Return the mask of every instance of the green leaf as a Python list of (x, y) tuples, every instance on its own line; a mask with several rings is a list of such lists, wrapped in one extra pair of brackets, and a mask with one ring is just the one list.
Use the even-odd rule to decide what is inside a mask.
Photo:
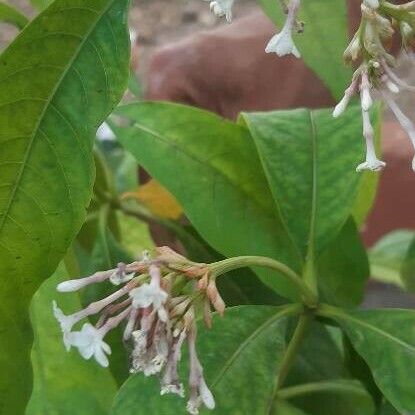
[(54, 0), (30, 0), (31, 4), (38, 10), (41, 11), (43, 10), (50, 5), (53, 1)]
[[(330, 388), (333, 384), (338, 386), (338, 380), (349, 375), (344, 366), (344, 352), (341, 341), (341, 331), (337, 328), (329, 328), (315, 320), (310, 327), (307, 334), (300, 348), (296, 359), (285, 384), (285, 388), (280, 391), (283, 395), (283, 390), (294, 391), (289, 401), (311, 415), (351, 415), (373, 415), (374, 409), (373, 402), (370, 396), (364, 389), (359, 382), (352, 382), (351, 388)], [(281, 395), (284, 400), (289, 396)], [(348, 381), (345, 386), (349, 386)]]
[(403, 283), (406, 289), (410, 292), (415, 293), (415, 234), (409, 246), (401, 268), (401, 275)]
[(8, 413), (20, 414), (30, 393), (31, 383), (29, 352), (32, 339), (27, 310), (31, 297), (42, 281), (54, 271), (84, 221), (86, 208), (90, 200), (94, 176), (92, 149), (96, 129), (121, 98), (128, 80), (129, 38), (126, 23), (128, 0), (97, 0), (87, 7), (83, 0), (58, 0), (26, 27), (0, 58), (0, 178), (0, 274), (2, 278), (0, 325), (0, 407), (7, 408)]
[(342, 379), (337, 380), (302, 384), (280, 390), (279, 396), (284, 399), (288, 399), (311, 415), (331, 415), (335, 413), (339, 415), (375, 415), (375, 407), (372, 399), (360, 382), (352, 380)]
[(324, 300), (332, 304), (345, 307), (354, 307), (360, 305), (364, 297), (366, 285), (370, 275), (367, 254), (356, 227), (352, 218), (348, 220), (332, 243), (323, 251), (318, 260), (317, 267), (318, 265), (319, 286)]
[(387, 399), (400, 411), (415, 412), (415, 397), (412, 379), (415, 368), (415, 311), (394, 309), (347, 312), (327, 306), (323, 306), (320, 313), (337, 321), (346, 332), (357, 352), (363, 357), (373, 373), (374, 380)]
[[(295, 42), (299, 49), (306, 64), (317, 74), (330, 90), (335, 98), (339, 99), (343, 94), (346, 87), (350, 82), (352, 74), (351, 69), (345, 66), (343, 60), (343, 53), (348, 43), (348, 30), (347, 5), (345, 0), (331, 0), (329, 8), (326, 0), (302, 1), (299, 18), (305, 22), (305, 32), (295, 37)], [(280, 3), (274, 0), (258, 0), (266, 13), (280, 29), (284, 23), (286, 17), (282, 12)]]
[(15, 8), (3, 2), (0, 2), (0, 22), (8, 23), (13, 25), (20, 29), (24, 28), (28, 22), (28, 18), (21, 12)]
[(297, 408), (286, 402), (282, 401), (278, 401), (273, 407), (273, 409), (270, 415), (306, 415), (303, 411)]
[(385, 283), (394, 284), (403, 289), (404, 283), (401, 277), (401, 272), (405, 266), (405, 280), (410, 281), (408, 274), (410, 269), (411, 251), (411, 244), (415, 237), (415, 232), (408, 230), (397, 230), (388, 234), (378, 241), (369, 251), (371, 275), (375, 279)]
[[(176, 104), (158, 103), (129, 104), (117, 109), (117, 113), (133, 121), (133, 126), (114, 129), (123, 146), (133, 154), (144, 168), (176, 197), (193, 225), (204, 239), (216, 250), (226, 256), (244, 255), (245, 254), (270, 256), (290, 265), (297, 270), (301, 269), (300, 261), (284, 229), (273, 201), (253, 142), (247, 129), (201, 110)], [(261, 270), (257, 272), (265, 283), (282, 295), (298, 298), (295, 288), (284, 279), (268, 271)]]
[(359, 183), (359, 175), (354, 171), (362, 156), (360, 109), (354, 106), (338, 119), (333, 119), (330, 109), (312, 111), (304, 109), (263, 113), (246, 113), (242, 115), (254, 138), (275, 201), (279, 208), (284, 224), (303, 257), (310, 251), (320, 252), (337, 235), (349, 216), (356, 196)]
[[(198, 350), (208, 384), (211, 388), (216, 400), (216, 408), (213, 414), (244, 414), (261, 415), (269, 413), (272, 404), (278, 368), (285, 350), (285, 331), (288, 314), (295, 312), (296, 306), (273, 307), (261, 306), (243, 306), (228, 309), (223, 319), (215, 316), (212, 330), (199, 329)], [(139, 411), (143, 413), (154, 413), (166, 415), (184, 413), (185, 400), (175, 396), (159, 396), (159, 387), (157, 379), (137, 375), (131, 377), (120, 390), (115, 400), (111, 415), (135, 415)]]
[(57, 414), (62, 415), (107, 415), (113, 399), (116, 393), (116, 385), (109, 371), (102, 368), (93, 360), (86, 361), (74, 350), (68, 353), (64, 347), (60, 328), (52, 313), (52, 301), (58, 298), (59, 304), (66, 309), (73, 311), (82, 308), (78, 295), (59, 295), (56, 290), (57, 284), (69, 276), (62, 264), (53, 276), (43, 283), (33, 298), (30, 311), (32, 325), (35, 335), (35, 339), (32, 350), (32, 360), (34, 375), (34, 382), (32, 395), (25, 413), (31, 415)]

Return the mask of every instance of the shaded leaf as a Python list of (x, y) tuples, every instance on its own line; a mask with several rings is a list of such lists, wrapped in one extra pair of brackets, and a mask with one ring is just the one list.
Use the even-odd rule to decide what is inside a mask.
[(31, 377), (29, 369), (29, 352), (32, 339), (27, 310), (30, 298), (42, 281), (52, 273), (70, 245), (85, 218), (85, 210), (90, 200), (94, 174), (92, 147), (96, 129), (121, 98), (128, 79), (129, 40), (126, 25), (127, 0), (98, 0), (87, 7), (82, 0), (58, 0), (30, 23), (0, 57), (0, 168), (0, 269), (1, 281), (0, 346), (0, 411), (7, 407), (8, 413), (21, 414), (31, 388)]
[(54, 1), (52, 0), (30, 0), (31, 4), (38, 10), (41, 11), (51, 4)]
[[(216, 400), (216, 409), (211, 413), (218, 414), (244, 414), (261, 415), (269, 413), (273, 397), (278, 368), (285, 349), (285, 330), (288, 314), (293, 312), (296, 306), (273, 307), (261, 306), (244, 306), (228, 309), (223, 319), (215, 317), (212, 331), (200, 330), (198, 341), (199, 355), (203, 365), (207, 382), (211, 388)], [(159, 396), (159, 387), (157, 379), (137, 375), (131, 377), (119, 391), (112, 410), (111, 415), (136, 415), (138, 407), (144, 413), (157, 413), (165, 415), (184, 413), (185, 401), (175, 396)], [(242, 394), (241, 391), (250, 391)]]
[(272, 412), (271, 410), (270, 415), (306, 415), (303, 411), (297, 408), (286, 402), (282, 401), (278, 401), (273, 407)]
[(368, 279), (370, 274), (367, 254), (353, 219), (350, 217), (336, 238), (323, 251), (319, 258), (317, 263), (319, 279), (319, 286), (324, 300), (332, 304), (345, 307), (354, 307), (359, 305), (363, 300)]
[(59, 295), (55, 289), (58, 283), (69, 277), (62, 264), (51, 278), (43, 283), (33, 298), (31, 305), (31, 321), (35, 336), (32, 352), (32, 360), (34, 375), (34, 383), (32, 395), (25, 413), (31, 415), (57, 414), (62, 415), (107, 415), (112, 401), (116, 393), (116, 385), (109, 371), (101, 367), (93, 360), (85, 361), (74, 349), (68, 353), (63, 344), (61, 330), (52, 313), (52, 301), (57, 299), (64, 309), (74, 311), (82, 307), (79, 298), (76, 294), (70, 295)]
[(330, 415), (334, 414), (343, 415), (375, 415), (375, 407), (371, 397), (360, 382), (352, 380), (343, 379), (305, 384), (301, 384), (281, 391), (281, 397), (288, 398), (297, 406), (302, 408), (311, 415)]
[(410, 292), (415, 293), (415, 235), (414, 235), (406, 253), (401, 269), (401, 277), (404, 285), (406, 289)]
[(346, 332), (356, 350), (364, 359), (371, 369), (376, 384), (390, 402), (400, 411), (415, 412), (415, 396), (412, 382), (408, 381), (412, 377), (415, 370), (415, 311), (394, 309), (347, 312), (324, 305), (321, 311), (322, 314), (337, 321)]
[(28, 18), (21, 12), (15, 8), (3, 2), (0, 2), (0, 22), (8, 23), (13, 25), (20, 29), (24, 28), (28, 22)]

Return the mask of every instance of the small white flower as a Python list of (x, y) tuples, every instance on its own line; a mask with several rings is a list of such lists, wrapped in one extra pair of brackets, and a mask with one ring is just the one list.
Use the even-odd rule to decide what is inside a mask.
[(146, 308), (152, 305), (157, 312), (161, 311), (162, 315), (164, 316), (165, 309), (164, 308), (164, 303), (166, 302), (168, 295), (156, 282), (152, 281), (149, 283), (145, 283), (141, 285), (141, 286), (130, 291), (129, 295), (132, 299), (132, 306), (135, 308)]
[(80, 331), (72, 332), (68, 334), (68, 341), (72, 346), (77, 347), (82, 357), (87, 360), (94, 356), (95, 360), (103, 367), (108, 367), (109, 363), (107, 355), (111, 354), (111, 349), (109, 345), (103, 341), (103, 332), (93, 326), (89, 323), (85, 323)]
[(382, 170), (386, 165), (386, 163), (378, 159), (376, 155), (374, 144), (374, 133), (372, 125), (370, 119), (370, 114), (366, 111), (362, 110), (363, 129), (363, 133), (366, 143), (366, 158), (365, 162), (360, 164), (356, 169), (357, 173), (364, 170), (378, 171)]
[(279, 33), (273, 36), (266, 46), (265, 51), (267, 53), (275, 53), (280, 57), (291, 54), (300, 59), (301, 55), (293, 42), (291, 28), (285, 28)]
[(232, 22), (232, 9), (234, 1), (235, 0), (216, 0), (214, 1), (210, 1), (210, 8), (213, 13), (218, 17), (225, 17), (228, 22)]
[(375, 9), (379, 8), (379, 0), (364, 0), (363, 3), (368, 7)]
[(386, 163), (380, 160), (375, 157), (370, 157), (366, 159), (366, 161), (358, 165), (356, 169), (357, 172), (360, 172), (364, 170), (379, 171), (381, 171), (386, 165)]
[(129, 281), (133, 278), (135, 274), (134, 272), (130, 273), (126, 273), (126, 265), (123, 263), (119, 263), (116, 270), (110, 275), (109, 279), (112, 284), (116, 286), (120, 285)]
[(53, 312), (55, 317), (58, 321), (63, 335), (63, 339), (66, 350), (69, 351), (72, 346), (68, 340), (68, 335), (72, 329), (72, 327), (79, 321), (72, 315), (65, 315), (61, 309), (57, 305), (56, 301), (53, 301)]
[(73, 292), (77, 291), (82, 288), (86, 285), (84, 281), (81, 279), (76, 279), (72, 280), (68, 280), (61, 283), (57, 285), (57, 291), (62, 292)]

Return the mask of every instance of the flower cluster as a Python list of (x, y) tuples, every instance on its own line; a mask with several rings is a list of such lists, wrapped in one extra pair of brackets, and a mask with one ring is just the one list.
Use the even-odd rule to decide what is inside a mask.
[[(374, 145), (373, 130), (369, 113), (375, 97), (380, 97), (389, 107), (410, 138), (412, 144), (415, 149), (415, 126), (399, 107), (393, 96), (403, 90), (415, 90), (415, 88), (409, 85), (397, 76), (393, 69), (396, 64), (396, 59), (389, 53), (388, 48), (396, 31), (400, 32), (403, 47), (406, 51), (414, 38), (415, 20), (415, 3), (411, 2), (398, 6), (382, 0), (364, 0), (361, 6), (362, 17), (360, 26), (346, 50), (344, 54), (346, 62), (360, 62), (360, 65), (355, 72), (350, 85), (346, 90), (344, 96), (334, 109), (333, 116), (337, 117), (341, 115), (354, 95), (360, 93), (360, 99), (363, 122), (363, 133), (366, 143), (366, 161), (357, 167), (357, 172), (366, 169), (376, 171), (381, 170), (386, 164), (377, 158)], [(412, 169), (415, 170), (415, 157), (412, 163)]]
[[(156, 249), (157, 254), (154, 259), (144, 252), (142, 260), (128, 264), (120, 263), (116, 269), (96, 273), (85, 278), (66, 281), (58, 285), (57, 290), (61, 292), (73, 292), (91, 284), (108, 281), (119, 288), (103, 299), (92, 303), (82, 310), (67, 316), (53, 303), (54, 314), (60, 324), (66, 349), (77, 348), (82, 357), (86, 359), (93, 357), (100, 365), (107, 367), (109, 363), (108, 356), (111, 352), (110, 346), (104, 341), (106, 334), (114, 328), (124, 323), (123, 341), (132, 345), (130, 373), (142, 373), (146, 376), (159, 375), (161, 385), (161, 395), (172, 393), (184, 397), (184, 388), (179, 378), (178, 369), (183, 344), (187, 340), (190, 360), (189, 382), (189, 399), (187, 403), (187, 412), (197, 415), (202, 404), (212, 410), (215, 406), (215, 402), (203, 376), (203, 370), (196, 351), (196, 311), (202, 309), (206, 326), (211, 327), (211, 307), (222, 315), (225, 309), (225, 304), (216, 287), (215, 276), (209, 270), (208, 265), (192, 262), (166, 247)], [(78, 332), (73, 329), (78, 323), (93, 315), (99, 315), (95, 324), (86, 321)]]

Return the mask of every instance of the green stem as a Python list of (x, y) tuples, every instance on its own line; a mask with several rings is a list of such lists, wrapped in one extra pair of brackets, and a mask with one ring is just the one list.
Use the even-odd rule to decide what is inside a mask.
[(297, 356), (297, 354), (306, 334), (309, 325), (313, 318), (313, 314), (307, 312), (302, 315), (299, 318), (296, 328), (288, 346), (287, 350), (279, 369), (278, 376), (277, 387), (277, 391), (281, 388), (285, 381)]
[(278, 398), (286, 400), (291, 399), (297, 396), (307, 394), (321, 392), (346, 392), (358, 395), (358, 394), (362, 394), (362, 389), (354, 385), (349, 382), (342, 380), (333, 380), (329, 381), (316, 382), (300, 385), (289, 387), (282, 389), (278, 393)]
[(277, 271), (290, 280), (298, 289), (302, 295), (304, 302), (308, 307), (313, 308), (317, 305), (317, 297), (311, 289), (306, 284), (299, 275), (286, 265), (271, 258), (258, 256), (242, 256), (226, 259), (209, 265), (209, 268), (212, 273), (218, 276), (230, 271), (240, 268), (258, 266), (272, 269)]

